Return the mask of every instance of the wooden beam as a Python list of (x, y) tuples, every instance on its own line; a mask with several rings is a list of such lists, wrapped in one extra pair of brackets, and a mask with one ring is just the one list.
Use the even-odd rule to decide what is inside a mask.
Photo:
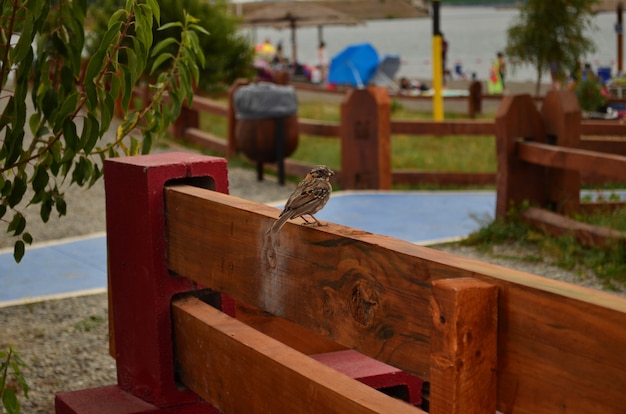
[(166, 230), (168, 266), (172, 272), (298, 324), (343, 345), (425, 379), (429, 379), (431, 328), (429, 301), (433, 280), (470, 276), (494, 284), (499, 288), (498, 321), (498, 409), (503, 412), (552, 413), (565, 408), (574, 413), (621, 413), (626, 402), (623, 386), (626, 381), (626, 329), (626, 300), (614, 295), (448, 254), (394, 239), (331, 223), (326, 227), (314, 228), (290, 222), (273, 238), (265, 235), (279, 213), (278, 209), (194, 187), (178, 186), (166, 188)]
[(195, 94), (192, 102), (191, 109), (198, 112), (211, 114), (226, 117), (228, 114), (228, 105), (225, 103), (219, 102), (212, 99), (196, 95)]
[(283, 413), (298, 414), (321, 413), (354, 414), (393, 413), (419, 414), (424, 411), (388, 396), (354, 380), (230, 317), (193, 297), (187, 297), (173, 301), (172, 308), (176, 354), (181, 379), (193, 391), (223, 413)]
[[(618, 155), (626, 155), (626, 139), (615, 137), (608, 138), (592, 137), (586, 137), (581, 139), (579, 148), (585, 150), (603, 152)], [(624, 134), (626, 134), (626, 128), (624, 128)]]
[(191, 143), (199, 146), (203, 148), (215, 151), (221, 154), (226, 154), (228, 145), (227, 141), (218, 137), (214, 135), (201, 130), (197, 128), (186, 128), (184, 131), (184, 136), (185, 140)]
[(611, 246), (618, 242), (626, 240), (626, 233), (606, 227), (596, 226), (574, 220), (565, 216), (543, 209), (534, 207), (530, 207), (522, 212), (522, 218), (527, 221), (551, 234), (558, 236), (573, 235), (582, 244), (588, 246)]
[(488, 283), (469, 278), (460, 278), (433, 281), (433, 295), (431, 301), (433, 328), (431, 363), (430, 414), (492, 414), (496, 411), (497, 365), (498, 308), (497, 299), (497, 287)]
[(300, 134), (305, 134), (338, 139), (339, 135), (339, 124), (335, 123), (325, 122), (299, 118), (298, 121), (298, 128)]
[(396, 134), (421, 135), (488, 135), (491, 140), (495, 132), (495, 124), (491, 121), (449, 121), (441, 122), (424, 120), (414, 121), (403, 121), (397, 120), (391, 122), (391, 133)]
[(532, 142), (517, 142), (517, 151), (520, 160), (539, 165), (580, 171), (591, 172), (608, 176), (621, 180), (626, 180), (626, 156), (616, 155), (571, 148), (564, 148), (551, 145)]

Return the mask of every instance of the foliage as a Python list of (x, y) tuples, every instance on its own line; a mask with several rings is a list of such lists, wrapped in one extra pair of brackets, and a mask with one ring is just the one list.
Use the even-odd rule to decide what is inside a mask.
[(506, 54), (513, 62), (534, 64), (537, 71), (537, 79), (536, 90), (538, 95), (542, 76), (550, 67), (552, 63), (556, 64), (557, 76), (561, 81), (565, 79), (569, 71), (573, 70), (581, 57), (594, 51), (595, 46), (585, 33), (594, 28), (592, 21), (592, 6), (598, 3), (598, 0), (528, 0), (520, 7), (520, 14), (516, 22), (508, 29), (507, 38)]
[[(226, 90), (237, 78), (248, 78), (253, 76), (253, 49), (246, 37), (238, 33), (237, 28), (238, 20), (228, 12), (228, 3), (223, 0), (212, 2), (201, 0), (159, 0), (163, 24), (180, 21), (184, 18), (184, 13), (188, 13), (198, 19), (198, 24), (207, 30), (208, 34), (199, 39), (199, 46), (206, 57), (206, 64), (201, 71), (198, 87), (201, 92), (211, 92), (217, 90)], [(106, 31), (109, 17), (123, 5), (123, 0), (96, 0), (90, 7), (90, 11), (93, 16), (93, 40), (88, 50), (92, 50), (98, 46)], [(169, 38), (180, 39), (180, 34), (174, 29), (166, 30), (153, 30), (153, 35), (157, 43)], [(167, 50), (173, 53), (173, 45)]]
[(26, 365), (13, 348), (9, 346), (7, 351), (0, 350), (0, 400), (5, 410), (8, 414), (16, 414), (20, 413), (20, 404), (17, 398), (16, 392), (20, 389), (26, 398), (28, 398), (29, 387), (21, 371)]
[(607, 101), (606, 97), (602, 93), (599, 83), (594, 79), (585, 79), (577, 83), (575, 91), (580, 106), (583, 111), (593, 112), (606, 105)]
[[(484, 251), (489, 251), (494, 245), (506, 243), (533, 246), (538, 253), (533, 253), (532, 258), (516, 257), (521, 260), (548, 261), (562, 268), (570, 270), (582, 268), (590, 269), (610, 288), (615, 280), (621, 283), (626, 282), (626, 246), (622, 243), (615, 243), (604, 248), (584, 246), (579, 243), (573, 235), (567, 235), (559, 237), (552, 236), (524, 222), (521, 218), (520, 212), (527, 207), (526, 203), (509, 209), (506, 220), (497, 220), (482, 224), (480, 229), (474, 232), (460, 243), (467, 245), (474, 246)], [(585, 217), (581, 216), (576, 218), (586, 222), (615, 229), (622, 229), (626, 224), (626, 209), (616, 211), (611, 214), (603, 213)]]
[[(16, 0), (3, 3), (0, 30), (0, 100), (2, 113), (0, 120), (0, 219), (15, 240), (14, 257), (19, 262), (32, 238), (27, 231), (27, 218), (20, 208), (28, 204), (40, 205), (40, 217), (46, 223), (54, 209), (60, 216), (66, 214), (64, 195), (59, 188), (68, 176), (71, 185), (92, 186), (102, 175), (102, 162), (105, 157), (147, 153), (156, 137), (177, 117), (185, 100), (191, 100), (193, 96), (192, 84), (197, 81), (204, 58), (197, 33), (206, 33), (189, 14), (183, 21), (160, 26), (160, 30), (178, 29), (181, 40), (165, 39), (153, 47), (153, 24), (160, 21), (160, 10), (156, 0), (129, 0), (111, 16), (107, 30), (94, 54), (85, 63), (82, 56), (85, 39), (86, 0)], [(153, 97), (148, 106), (138, 111), (127, 112), (134, 87), (151, 57), (154, 61), (149, 70), (154, 74)], [(116, 100), (125, 116), (113, 139), (106, 142), (105, 136), (113, 119)], [(129, 133), (137, 128), (143, 133), (142, 140)], [(176, 45), (174, 52), (165, 50)]]

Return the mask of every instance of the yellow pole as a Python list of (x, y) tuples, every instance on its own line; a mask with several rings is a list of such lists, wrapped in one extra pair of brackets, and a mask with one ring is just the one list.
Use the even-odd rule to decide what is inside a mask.
[(440, 0), (432, 0), (433, 14), (433, 38), (432, 43), (433, 59), (433, 88), (434, 92), (433, 97), (433, 117), (435, 121), (443, 121), (444, 119), (443, 97), (442, 92), (443, 87), (442, 48), (442, 36), (441, 36), (439, 20), (440, 20), (439, 13)]
[(443, 96), (442, 92), (443, 86), (442, 53), (442, 39), (440, 35), (434, 35), (432, 44), (433, 54), (433, 88), (434, 92), (433, 97), (433, 117), (435, 121), (443, 121), (444, 117)]

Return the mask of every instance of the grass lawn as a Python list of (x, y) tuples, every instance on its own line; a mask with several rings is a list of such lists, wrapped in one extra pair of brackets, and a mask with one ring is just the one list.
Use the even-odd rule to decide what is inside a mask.
[[(392, 140), (392, 168), (434, 171), (459, 172), (496, 172), (496, 161), (495, 136), (471, 136), (393, 135)], [(289, 158), (311, 164), (326, 164), (335, 169), (340, 169), (340, 142), (337, 138), (322, 137), (300, 134), (298, 148)], [(299, 104), (298, 117), (329, 122), (340, 122), (340, 106), (321, 102), (306, 102)], [(219, 137), (226, 137), (226, 120), (222, 117), (201, 113), (200, 128)], [(432, 114), (408, 110), (396, 102), (392, 106), (392, 119), (432, 119)], [(458, 119), (462, 117), (457, 114), (446, 114), (446, 119)]]

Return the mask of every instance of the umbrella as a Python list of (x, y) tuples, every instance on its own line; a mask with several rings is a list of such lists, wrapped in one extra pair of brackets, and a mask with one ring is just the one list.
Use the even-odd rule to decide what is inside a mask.
[(379, 86), (389, 86), (393, 84), (393, 80), (397, 73), (400, 67), (401, 62), (399, 54), (385, 54), (381, 59), (374, 76), (369, 82), (373, 84)]
[(339, 84), (346, 84), (359, 87), (361, 88), (368, 83), (374, 75), (379, 64), (378, 54), (372, 45), (367, 43), (350, 45), (331, 59), (328, 78), (328, 82)]
[(311, 2), (289, 1), (284, 1), (257, 10), (245, 16), (243, 20), (243, 26), (270, 26), (279, 29), (289, 27), (291, 30), (292, 54), (292, 62), (297, 63), (296, 30), (297, 27), (317, 26), (320, 28), (320, 42), (321, 40), (321, 27), (325, 25), (354, 25), (361, 24), (361, 21), (347, 14), (331, 8), (310, 3)]

